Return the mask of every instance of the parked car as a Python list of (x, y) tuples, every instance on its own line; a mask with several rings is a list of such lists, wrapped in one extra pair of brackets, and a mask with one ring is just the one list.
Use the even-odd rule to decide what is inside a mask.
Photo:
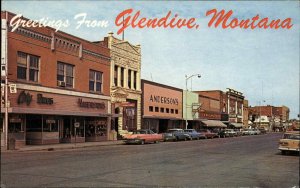
[(229, 135), (227, 136), (232, 137), (237, 136), (237, 133), (232, 129), (225, 129), (225, 135)]
[(266, 134), (267, 132), (268, 131), (264, 128), (259, 128), (259, 130), (261, 133), (262, 134)]
[(244, 129), (242, 132), (243, 135), (254, 135), (255, 131), (254, 133), (253, 129)]
[(137, 144), (154, 143), (158, 143), (158, 142), (163, 140), (163, 136), (164, 135), (155, 133), (151, 130), (147, 129), (140, 129), (142, 130), (137, 130), (132, 132), (132, 134), (128, 134), (124, 136), (124, 142), (127, 144)]
[(253, 129), (254, 133), (254, 135), (258, 135), (261, 134), (260, 130), (258, 129)]
[(236, 136), (242, 136), (243, 134), (241, 130), (239, 129), (234, 129), (235, 133), (236, 131)]
[(191, 139), (197, 139), (198, 140), (202, 138), (203, 139), (207, 138), (205, 136), (205, 135), (198, 132), (194, 129), (185, 129), (184, 132), (190, 135)]
[(300, 143), (300, 135), (299, 131), (288, 131), (290, 132), (285, 132), (282, 138), (279, 142), (279, 149), (283, 155), (287, 153), (288, 152), (292, 151), (297, 152), (299, 153)]
[(203, 129), (203, 130), (198, 131), (205, 136), (207, 138), (219, 138), (219, 135), (218, 134), (207, 129)]
[(170, 140), (174, 141), (183, 140), (191, 140), (191, 136), (187, 133), (185, 133), (183, 129), (170, 129), (165, 133), (163, 135), (164, 141), (168, 141)]

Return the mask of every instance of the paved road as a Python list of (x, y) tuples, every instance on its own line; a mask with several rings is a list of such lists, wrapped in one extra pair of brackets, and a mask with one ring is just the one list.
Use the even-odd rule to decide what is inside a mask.
[(276, 133), (272, 134), (231, 138), (210, 139), (195, 141), (161, 143), (157, 144), (135, 145), (124, 145), (104, 146), (92, 148), (83, 148), (78, 150), (26, 152), (3, 153), (1, 163), (2, 169), (1, 173), (2, 175), (1, 182), (3, 187), (14, 187), (18, 186), (23, 187), (272, 187), (299, 187), (299, 156), (295, 155), (287, 156), (282, 156), (277, 149), (277, 143), (282, 134)]

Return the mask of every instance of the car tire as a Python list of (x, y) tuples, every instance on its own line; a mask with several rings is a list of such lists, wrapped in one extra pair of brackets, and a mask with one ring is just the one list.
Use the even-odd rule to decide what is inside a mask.
[(160, 142), (158, 141), (154, 141), (155, 144), (158, 144)]
[(145, 141), (143, 139), (141, 142), (141, 145), (144, 145), (145, 143)]
[(185, 136), (184, 141), (187, 141), (187, 137), (186, 138)]

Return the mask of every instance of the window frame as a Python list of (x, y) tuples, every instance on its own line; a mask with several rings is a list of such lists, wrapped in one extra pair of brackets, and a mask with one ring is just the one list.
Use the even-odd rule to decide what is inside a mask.
[[(59, 61), (57, 63), (57, 81), (61, 81), (65, 82), (66, 85), (64, 86), (67, 88), (75, 88), (75, 65), (70, 64)], [(67, 75), (67, 67), (71, 67), (72, 69), (72, 76)], [(63, 66), (63, 75), (59, 74), (59, 64)], [(67, 82), (67, 78), (72, 78), (72, 85), (70, 86)], [(63, 76), (63, 80), (59, 80), (58, 77), (59, 76)], [(58, 83), (57, 85), (59, 86)]]
[[(33, 83), (39, 83), (40, 81), (40, 67), (41, 57), (36, 55), (35, 55), (20, 51), (17, 51), (17, 80), (21, 80)], [(25, 68), (25, 78), (20, 78), (19, 75), (18, 70), (19, 72), (19, 67)], [(19, 60), (19, 54), (23, 54), (25, 57), (25, 64), (20, 63)], [(36, 67), (32, 66), (31, 65), (31, 57), (36, 58), (37, 60), (37, 65)], [(30, 76), (31, 70), (33, 70), (35, 74), (34, 75), (34, 79), (32, 80), (31, 81)]]
[[(90, 92), (101, 93), (103, 92), (103, 72), (94, 70), (92, 69), (90, 69), (89, 72), (89, 90)], [(98, 92), (97, 89), (97, 83), (100, 83), (100, 89)], [(91, 80), (93, 83), (93, 90), (91, 90), (90, 85)], [(100, 74), (100, 80), (97, 80), (97, 74)], [(92, 72), (93, 76), (93, 79), (90, 78)]]

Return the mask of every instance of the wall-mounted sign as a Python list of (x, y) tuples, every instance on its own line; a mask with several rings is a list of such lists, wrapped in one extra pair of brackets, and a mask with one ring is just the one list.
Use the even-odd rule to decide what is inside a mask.
[(83, 101), (80, 97), (78, 100), (78, 104), (80, 107), (87, 108), (94, 108), (101, 109), (105, 109), (105, 103), (103, 102), (91, 102)]
[(31, 103), (32, 99), (32, 94), (31, 96), (29, 92), (25, 93), (25, 91), (23, 91), (19, 94), (18, 98), (18, 102), (17, 100), (18, 104), (21, 104), (26, 103), (28, 105)]
[(41, 94), (37, 94), (37, 103), (42, 104), (48, 104), (49, 105), (53, 104), (53, 98), (42, 97), (44, 96)]
[(135, 107), (135, 103), (125, 102), (123, 102), (119, 104), (121, 105), (119, 106), (124, 107)]
[(167, 97), (161, 96), (150, 95), (150, 101), (153, 102), (165, 104), (171, 104), (178, 105), (178, 99), (174, 98)]

